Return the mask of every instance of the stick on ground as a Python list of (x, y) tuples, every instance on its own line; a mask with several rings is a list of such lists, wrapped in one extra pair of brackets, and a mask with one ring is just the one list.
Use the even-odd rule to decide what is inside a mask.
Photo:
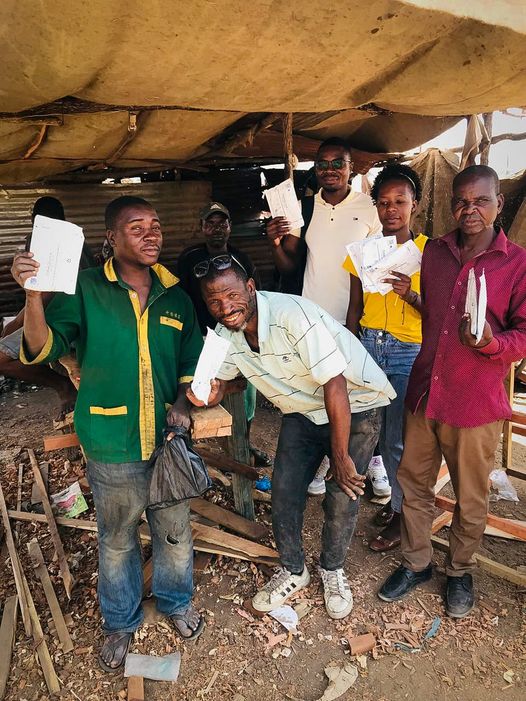
[(36, 538), (33, 538), (28, 544), (28, 549), (33, 565), (34, 569), (42, 584), (44, 591), (55, 626), (56, 631), (64, 653), (70, 652), (74, 647), (68, 630), (47, 569), (44, 560), (40, 547)]
[(17, 614), (18, 610), (18, 597), (15, 595), (6, 599), (3, 612), (2, 620), (0, 626), (0, 700), (4, 698), (6, 688), (9, 676), (12, 653), (15, 638)]

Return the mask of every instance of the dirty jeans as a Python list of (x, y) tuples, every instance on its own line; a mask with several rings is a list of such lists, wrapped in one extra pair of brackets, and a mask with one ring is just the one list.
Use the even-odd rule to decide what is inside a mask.
[[(329, 424), (316, 425), (300, 413), (285, 414), (282, 423), (274, 465), (272, 484), (272, 526), (282, 565), (290, 571), (297, 573), (302, 571), (304, 566), (304, 552), (302, 542), (303, 519), (307, 496), (307, 487), (314, 477), (323, 457), (331, 455)], [(359, 499), (351, 500), (332, 478), (326, 484), (326, 494), (323, 502), (324, 518), (320, 564), (324, 569), (335, 570), (343, 567), (356, 523), (359, 504)], [(359, 473), (365, 474), (378, 439), (380, 425), (378, 408), (352, 414), (349, 453)]]
[(141, 549), (138, 534), (138, 527), (141, 515), (145, 509), (152, 537), (153, 556), (153, 569), (152, 592), (155, 596), (158, 610), (167, 615), (185, 611), (190, 604), (193, 587), (193, 549), (189, 517), (189, 505), (187, 501), (177, 505), (157, 510), (147, 509), (151, 469), (147, 462), (113, 463), (103, 463), (87, 460), (87, 474), (95, 502), (99, 542), (99, 565), (98, 596), (106, 633), (123, 632), (134, 632), (141, 624), (143, 616), (141, 604), (143, 583)]
[(402, 491), (397, 478), (398, 467), (403, 453), (403, 438), (404, 404), (410, 373), (414, 362), (420, 350), (420, 345), (415, 343), (402, 342), (387, 332), (363, 327), (360, 337), (361, 342), (385, 374), (396, 392), (397, 396), (389, 405), (381, 409), (381, 424), (379, 446), (379, 451), (382, 456), (391, 487), (391, 507), (395, 512), (400, 513), (402, 504)]

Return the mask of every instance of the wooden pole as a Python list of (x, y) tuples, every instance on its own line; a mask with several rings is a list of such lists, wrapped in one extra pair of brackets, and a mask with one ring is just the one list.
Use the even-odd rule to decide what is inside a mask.
[(489, 140), (487, 146), (483, 149), (481, 153), (480, 160), (481, 165), (488, 165), (489, 159), (489, 154), (491, 143), (492, 135), (493, 113), (492, 112), (488, 113), (485, 113), (482, 115), (484, 124)]
[[(502, 459), (502, 467), (506, 470), (512, 469), (513, 431), (512, 422), (506, 420), (503, 425)], [(509, 402), (513, 406), (515, 372), (514, 363), (510, 368), (510, 372), (504, 383)]]
[[(246, 415), (243, 392), (237, 392), (224, 396), (223, 405), (232, 416), (232, 435), (227, 438), (228, 454), (237, 461), (248, 465), (250, 461), (250, 456)], [(255, 520), (254, 504), (252, 494), (253, 481), (240, 474), (232, 473), (232, 481), (234, 500), (236, 511), (241, 515), (250, 520)]]
[(293, 123), (293, 113), (285, 113), (282, 119), (283, 141), (285, 168), (285, 179), (293, 178), (294, 163), (293, 146), (293, 137), (292, 133)]

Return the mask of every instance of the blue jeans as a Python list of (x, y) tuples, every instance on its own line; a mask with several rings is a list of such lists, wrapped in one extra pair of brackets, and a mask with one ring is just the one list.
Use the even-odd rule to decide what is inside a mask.
[[(302, 543), (303, 520), (308, 486), (314, 477), (323, 457), (331, 454), (329, 424), (316, 425), (300, 413), (291, 413), (283, 416), (275, 459), (272, 481), (272, 526), (282, 565), (292, 572), (300, 573), (304, 566), (304, 553)], [(320, 564), (324, 569), (335, 570), (343, 567), (357, 520), (359, 498), (352, 500), (332, 478), (326, 484), (326, 494), (323, 502), (324, 518)], [(379, 408), (352, 414), (349, 453), (359, 473), (364, 475), (378, 440), (380, 424)]]
[(99, 568), (98, 591), (100, 607), (104, 622), (103, 628), (106, 633), (123, 632), (134, 632), (142, 622), (143, 615), (141, 606), (143, 583), (141, 549), (138, 530), (141, 515), (145, 509), (152, 537), (153, 557), (152, 592), (156, 598), (158, 610), (167, 615), (185, 611), (190, 604), (193, 588), (193, 548), (189, 517), (189, 501), (159, 510), (147, 509), (152, 468), (147, 468), (147, 461), (124, 463), (103, 463), (87, 460), (87, 473), (95, 503), (98, 529), (99, 551)]
[(414, 362), (420, 350), (420, 344), (402, 342), (387, 332), (363, 327), (360, 337), (363, 345), (386, 375), (398, 395), (390, 404), (380, 410), (382, 414), (379, 446), (391, 487), (391, 507), (396, 513), (401, 513), (402, 493), (397, 477), (397, 472), (403, 450), (403, 431), (404, 405), (410, 373)]

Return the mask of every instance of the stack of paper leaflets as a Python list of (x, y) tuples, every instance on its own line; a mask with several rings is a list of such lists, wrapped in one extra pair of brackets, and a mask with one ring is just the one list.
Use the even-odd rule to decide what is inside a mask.
[(410, 276), (419, 271), (421, 265), (422, 253), (411, 239), (398, 247), (395, 236), (374, 236), (361, 241), (350, 243), (346, 248), (361, 281), (364, 292), (376, 292), (384, 295), (393, 289), (392, 284), (383, 282), (384, 279), (392, 277), (391, 270)]

